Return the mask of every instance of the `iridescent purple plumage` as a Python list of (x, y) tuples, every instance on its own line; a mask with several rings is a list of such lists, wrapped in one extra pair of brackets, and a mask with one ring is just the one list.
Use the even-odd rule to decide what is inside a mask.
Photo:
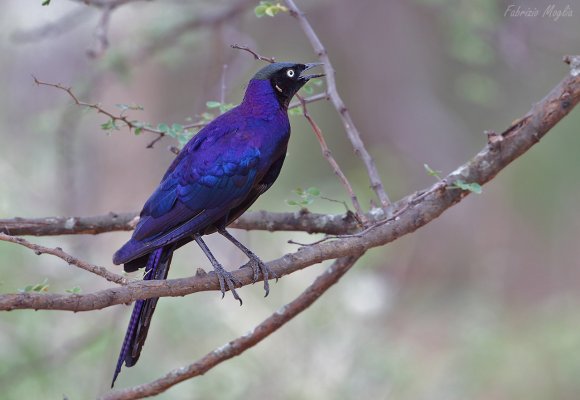
[[(256, 280), (260, 271), (263, 275), (266, 295), (269, 289), (267, 277), (273, 274), (258, 257), (225, 231), (226, 226), (236, 219), (262, 194), (274, 183), (278, 176), (286, 154), (290, 131), (287, 109), (290, 98), (314, 75), (304, 76), (303, 72), (315, 64), (275, 63), (260, 70), (249, 83), (242, 103), (214, 120), (189, 141), (168, 169), (158, 187), (145, 204), (131, 239), (114, 254), (114, 264), (124, 264), (125, 272), (145, 268), (145, 280), (166, 279), (173, 251), (192, 240), (196, 241), (210, 260), (219, 279), (223, 294), (228, 287), (236, 299), (241, 300), (235, 291), (236, 279), (220, 265), (202, 240), (203, 235), (218, 232), (233, 243), (248, 256)], [(147, 334), (151, 317), (158, 298), (136, 301), (114, 375), (113, 385), (124, 361), (128, 368), (136, 363)]]

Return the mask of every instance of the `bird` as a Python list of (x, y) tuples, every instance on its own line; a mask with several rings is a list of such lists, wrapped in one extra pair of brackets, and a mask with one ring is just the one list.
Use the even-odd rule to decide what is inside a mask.
[[(240, 104), (217, 117), (190, 139), (171, 164), (156, 189), (145, 203), (131, 238), (113, 256), (113, 264), (124, 264), (125, 272), (134, 272), (144, 267), (144, 280), (166, 280), (174, 251), (191, 241), (195, 241), (208, 258), (218, 278), (223, 299), (227, 287), (235, 299), (243, 303), (234, 286), (241, 283), (217, 261), (202, 237), (217, 232), (241, 250), (249, 260), (247, 266), (252, 267), (254, 283), (263, 274), (265, 297), (269, 292), (269, 277), (276, 277), (265, 263), (227, 231), (226, 227), (241, 215), (264, 193), (269, 189), (278, 177), (286, 155), (290, 132), (288, 109), (291, 99), (310, 79), (324, 76), (324, 74), (304, 74), (321, 63), (277, 62), (261, 68), (248, 83), (243, 99)], [(113, 387), (124, 363), (129, 368), (138, 362), (158, 299), (136, 300), (114, 372), (111, 388)]]

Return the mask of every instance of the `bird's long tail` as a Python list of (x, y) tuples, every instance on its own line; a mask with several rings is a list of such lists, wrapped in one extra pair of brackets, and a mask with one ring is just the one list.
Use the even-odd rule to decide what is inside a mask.
[[(146, 339), (151, 319), (155, 309), (158, 298), (151, 298), (144, 300), (137, 300), (134, 307), (119, 356), (113, 378), (111, 387), (113, 387), (116, 379), (120, 372), (123, 362), (128, 367), (135, 365), (139, 359), (140, 353)], [(166, 279), (172, 258), (173, 250), (172, 246), (157, 249), (150, 254), (145, 265), (145, 271), (144, 280), (162, 280)]]

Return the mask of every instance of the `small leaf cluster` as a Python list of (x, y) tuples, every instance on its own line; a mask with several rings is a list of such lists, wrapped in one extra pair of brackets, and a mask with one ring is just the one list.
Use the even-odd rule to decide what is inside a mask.
[(256, 17), (260, 18), (266, 16), (274, 17), (277, 14), (281, 12), (289, 12), (288, 8), (284, 6), (279, 3), (274, 4), (274, 3), (267, 1), (260, 1), (260, 5), (256, 6), (254, 10)]
[(482, 188), (479, 184), (474, 182), (470, 183), (467, 183), (462, 180), (456, 180), (454, 184), (449, 186), (448, 188), (451, 189), (459, 189), (472, 192), (476, 194), (481, 194), (482, 192)]
[(42, 292), (47, 292), (49, 287), (48, 280), (46, 277), (41, 283), (39, 283), (28, 285), (23, 288), (20, 288), (17, 290), (21, 293)]
[[(144, 106), (137, 104), (124, 104), (120, 103), (114, 105), (121, 110), (120, 116), (116, 118), (111, 118), (107, 121), (101, 125), (101, 129), (109, 132), (113, 130), (119, 130), (120, 128), (117, 123), (119, 120), (124, 124), (128, 125), (123, 119), (128, 111), (144, 111)], [(136, 135), (140, 134), (144, 127), (150, 127), (150, 125), (146, 123), (136, 120), (132, 120), (134, 121), (130, 121), (130, 127), (132, 126)]]
[(315, 88), (320, 88), (323, 84), (323, 80), (318, 78), (313, 78), (315, 79), (310, 79), (301, 89), (301, 91), (305, 94), (309, 96), (313, 94), (315, 90)]
[(298, 188), (292, 191), (294, 193), (298, 196), (298, 200), (286, 200), (286, 203), (291, 206), (299, 206), (303, 208), (313, 203), (315, 198), (320, 197), (320, 190), (315, 187), (310, 187), (305, 190)]
[[(462, 180), (458, 180), (453, 184), (448, 186), (447, 189), (459, 189), (472, 192), (476, 194), (482, 194), (482, 186), (475, 182), (469, 183)], [(439, 180), (441, 180), (441, 171), (433, 170), (428, 164), (424, 164), (424, 167), (428, 174), (428, 175), (436, 177)]]
[(205, 106), (209, 109), (219, 109), (221, 115), (222, 114), (232, 109), (235, 105), (232, 103), (222, 103), (218, 101), (207, 101)]
[(303, 110), (302, 107), (296, 107), (288, 110), (288, 115), (291, 116), (298, 116), (303, 114)]
[(439, 175), (443, 172), (439, 170), (433, 170), (429, 165), (425, 163), (424, 166), (424, 167), (430, 177), (431, 175), (439, 180), (441, 180), (441, 176)]
[(161, 123), (157, 125), (157, 130), (164, 133), (166, 135), (174, 138), (178, 140), (180, 148), (181, 148), (192, 138), (194, 133), (187, 129), (185, 129), (183, 125), (175, 123), (171, 125), (165, 123)]
[[(314, 78), (310, 80), (301, 88), (302, 94), (308, 96), (312, 95), (315, 91), (315, 87), (321, 87), (323, 84), (323, 80)], [(291, 108), (287, 111), (289, 116), (298, 116), (303, 114), (303, 109), (299, 106), (300, 107)]]

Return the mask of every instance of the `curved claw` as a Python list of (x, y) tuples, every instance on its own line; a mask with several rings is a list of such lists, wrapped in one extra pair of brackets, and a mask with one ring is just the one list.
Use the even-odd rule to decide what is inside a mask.
[(244, 303), (238, 294), (235, 288), (236, 284), (241, 286), (241, 282), (231, 274), (231, 272), (225, 270), (221, 265), (217, 264), (218, 265), (214, 265), (214, 270), (219, 279), (220, 289), (222, 293), (222, 300), (225, 296), (226, 288), (225, 289), (226, 284), (229, 291), (230, 290), (234, 298), (240, 302), (240, 306)]
[(253, 281), (254, 283), (258, 281), (260, 272), (264, 278), (264, 283), (265, 297), (267, 297), (269, 293), (269, 281), (270, 277), (275, 278), (277, 283), (278, 277), (269, 267), (269, 266), (262, 261), (255, 255), (252, 257), (250, 257), (250, 261), (241, 268), (250, 267), (253, 272)]

